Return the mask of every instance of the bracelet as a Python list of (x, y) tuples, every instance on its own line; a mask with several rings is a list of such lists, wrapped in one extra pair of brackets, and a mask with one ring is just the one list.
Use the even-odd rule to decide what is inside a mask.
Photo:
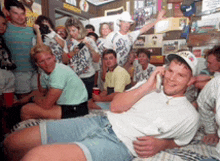
[(73, 57), (69, 54), (67, 54), (68, 58), (72, 59), (71, 58)]

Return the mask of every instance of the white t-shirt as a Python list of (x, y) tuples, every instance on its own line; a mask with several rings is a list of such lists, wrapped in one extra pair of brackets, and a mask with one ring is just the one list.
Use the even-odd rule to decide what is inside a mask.
[[(67, 53), (68, 51), (66, 47), (66, 49), (61, 47), (57, 41), (53, 38), (51, 38), (46, 35), (45, 36), (43, 42), (43, 43), (51, 48), (53, 54), (55, 55), (57, 63), (62, 63), (62, 56), (64, 52)], [(36, 38), (34, 38), (33, 41), (33, 45), (36, 45), (37, 41), (36, 43)], [(58, 37), (61, 39), (63, 38), (59, 37), (61, 36), (55, 33), (57, 37)], [(52, 32), (54, 32), (53, 30)], [(65, 41), (64, 39), (63, 41)]]
[[(94, 63), (95, 64), (93, 61), (92, 56), (87, 46), (85, 44), (84, 46), (79, 52), (79, 53), (73, 56), (71, 61), (70, 64), (70, 65), (80, 78), (87, 78), (93, 76), (95, 73)], [(67, 41), (67, 46), (71, 45), (70, 50), (70, 51), (74, 51), (73, 50), (79, 43), (78, 41), (74, 39), (73, 41)], [(98, 49), (96, 44), (92, 38), (86, 37), (86, 39), (90, 44), (95, 51), (98, 52)]]
[(96, 43), (100, 54), (102, 55), (102, 54), (104, 50), (104, 45), (106, 41), (106, 39), (100, 37), (99, 39), (98, 37), (97, 43)]
[(126, 112), (121, 113), (117, 114), (118, 113), (107, 112), (108, 118), (116, 135), (127, 147), (131, 151), (134, 156), (137, 156), (132, 143), (137, 137), (146, 136), (153, 136), (157, 138), (161, 138), (174, 139), (175, 143), (180, 146), (186, 145), (191, 141), (195, 134), (198, 128), (199, 122), (199, 116), (197, 112), (190, 102), (184, 97), (167, 97), (163, 92), (157, 93), (158, 92), (153, 92), (147, 95), (146, 95), (136, 103), (131, 109)]
[(10, 71), (2, 69), (0, 69), (0, 95), (2, 95), (4, 93), (10, 93), (15, 91), (15, 78), (14, 74)]
[(118, 31), (116, 32), (111, 32), (107, 37), (104, 46), (107, 49), (114, 49), (117, 54), (117, 61), (118, 65), (122, 66), (127, 62), (130, 50), (134, 43), (134, 42), (140, 34), (140, 30), (137, 30), (135, 31), (127, 33), (129, 34), (123, 35)]
[(134, 72), (134, 76), (133, 81), (136, 82), (143, 81), (144, 79), (148, 80), (148, 79), (153, 72), (156, 68), (157, 67), (149, 63), (147, 68), (144, 70), (143, 69), (141, 65), (139, 64), (135, 66)]

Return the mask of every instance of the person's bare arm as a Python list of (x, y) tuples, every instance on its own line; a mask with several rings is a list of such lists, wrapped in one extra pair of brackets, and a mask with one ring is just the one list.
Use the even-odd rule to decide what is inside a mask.
[(69, 64), (71, 58), (79, 52), (79, 49), (78, 48), (74, 48), (74, 50), (68, 53), (63, 53), (62, 56), (62, 62), (65, 64)]
[(134, 148), (136, 152), (140, 158), (147, 158), (153, 156), (161, 151), (168, 149), (171, 149), (176, 147), (180, 147), (175, 143), (173, 139), (158, 139), (154, 137), (150, 136), (145, 136), (137, 138), (137, 141), (134, 141), (133, 144)]
[(97, 95), (93, 94), (93, 100), (96, 102), (109, 102), (113, 100), (114, 96), (115, 96), (120, 92), (116, 92), (108, 95), (102, 95), (104, 96), (100, 95)]
[(53, 107), (53, 104), (54, 106), (61, 95), (62, 94), (62, 90), (60, 89), (49, 89), (45, 97), (41, 97), (41, 98), (38, 97), (34, 99), (34, 102), (38, 105), (45, 109), (49, 109)]
[(203, 89), (206, 84), (210, 81), (212, 77), (211, 77), (208, 75), (198, 75), (197, 77), (196, 75), (196, 80), (194, 84), (196, 88)]
[(160, 12), (159, 10), (159, 13), (155, 22), (148, 24), (147, 24), (140, 29), (140, 34), (142, 34), (149, 30), (150, 29), (158, 22), (163, 19), (164, 14), (165, 16), (166, 11), (165, 10), (161, 10)]
[(59, 36), (55, 36), (54, 38), (61, 47), (64, 48), (65, 42), (65, 40), (64, 40), (60, 37)]
[(33, 27), (36, 33), (36, 41), (38, 42), (35, 42), (39, 45), (40, 45), (44, 44), (41, 36), (42, 36), (40, 30), (40, 26), (36, 24), (35, 23)]
[(217, 134), (217, 133), (213, 134), (208, 134), (203, 137), (203, 141), (205, 144), (212, 145), (216, 145), (218, 143), (219, 139), (218, 135)]
[(128, 110), (138, 101), (144, 96), (152, 91), (154, 91), (156, 88), (156, 75), (160, 73), (162, 75), (164, 75), (164, 72), (165, 68), (163, 67), (157, 67), (157, 68), (152, 74), (148, 80), (148, 81), (138, 88), (133, 90), (124, 92), (122, 93), (118, 93), (113, 99), (110, 106), (111, 111), (116, 113), (120, 113)]

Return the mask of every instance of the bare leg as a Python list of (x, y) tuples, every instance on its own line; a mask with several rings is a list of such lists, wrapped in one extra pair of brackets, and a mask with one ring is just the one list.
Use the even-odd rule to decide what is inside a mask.
[(88, 102), (88, 108), (91, 109), (101, 109), (101, 107), (96, 104), (91, 98)]
[(16, 161), (21, 159), (28, 151), (37, 146), (41, 145), (41, 141), (40, 132), (39, 126), (33, 126), (33, 127), (18, 131), (14, 132), (7, 137), (6, 138), (4, 141), (5, 154), (9, 160), (11, 160)]
[(54, 105), (53, 108), (47, 110), (42, 108), (36, 104), (34, 103), (29, 103), (25, 105), (24, 105), (21, 110), (21, 120), (36, 119), (44, 118), (47, 119), (61, 119), (61, 107), (57, 105)]
[(45, 145), (37, 147), (31, 150), (26, 154), (22, 160), (23, 161), (49, 161), (47, 160), (56, 161), (86, 161), (86, 157), (85, 157), (84, 153), (78, 145), (74, 144), (65, 144), (67, 145), (61, 144), (54, 144), (52, 145)]

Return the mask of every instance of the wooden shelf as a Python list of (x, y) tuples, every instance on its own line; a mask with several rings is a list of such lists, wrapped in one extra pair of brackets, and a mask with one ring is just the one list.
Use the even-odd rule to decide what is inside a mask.
[(207, 46), (208, 45), (215, 45), (219, 44), (220, 40), (220, 32), (214, 31), (210, 31), (212, 32), (204, 33), (191, 33), (189, 34), (189, 38), (187, 42), (187, 45), (190, 47)]

